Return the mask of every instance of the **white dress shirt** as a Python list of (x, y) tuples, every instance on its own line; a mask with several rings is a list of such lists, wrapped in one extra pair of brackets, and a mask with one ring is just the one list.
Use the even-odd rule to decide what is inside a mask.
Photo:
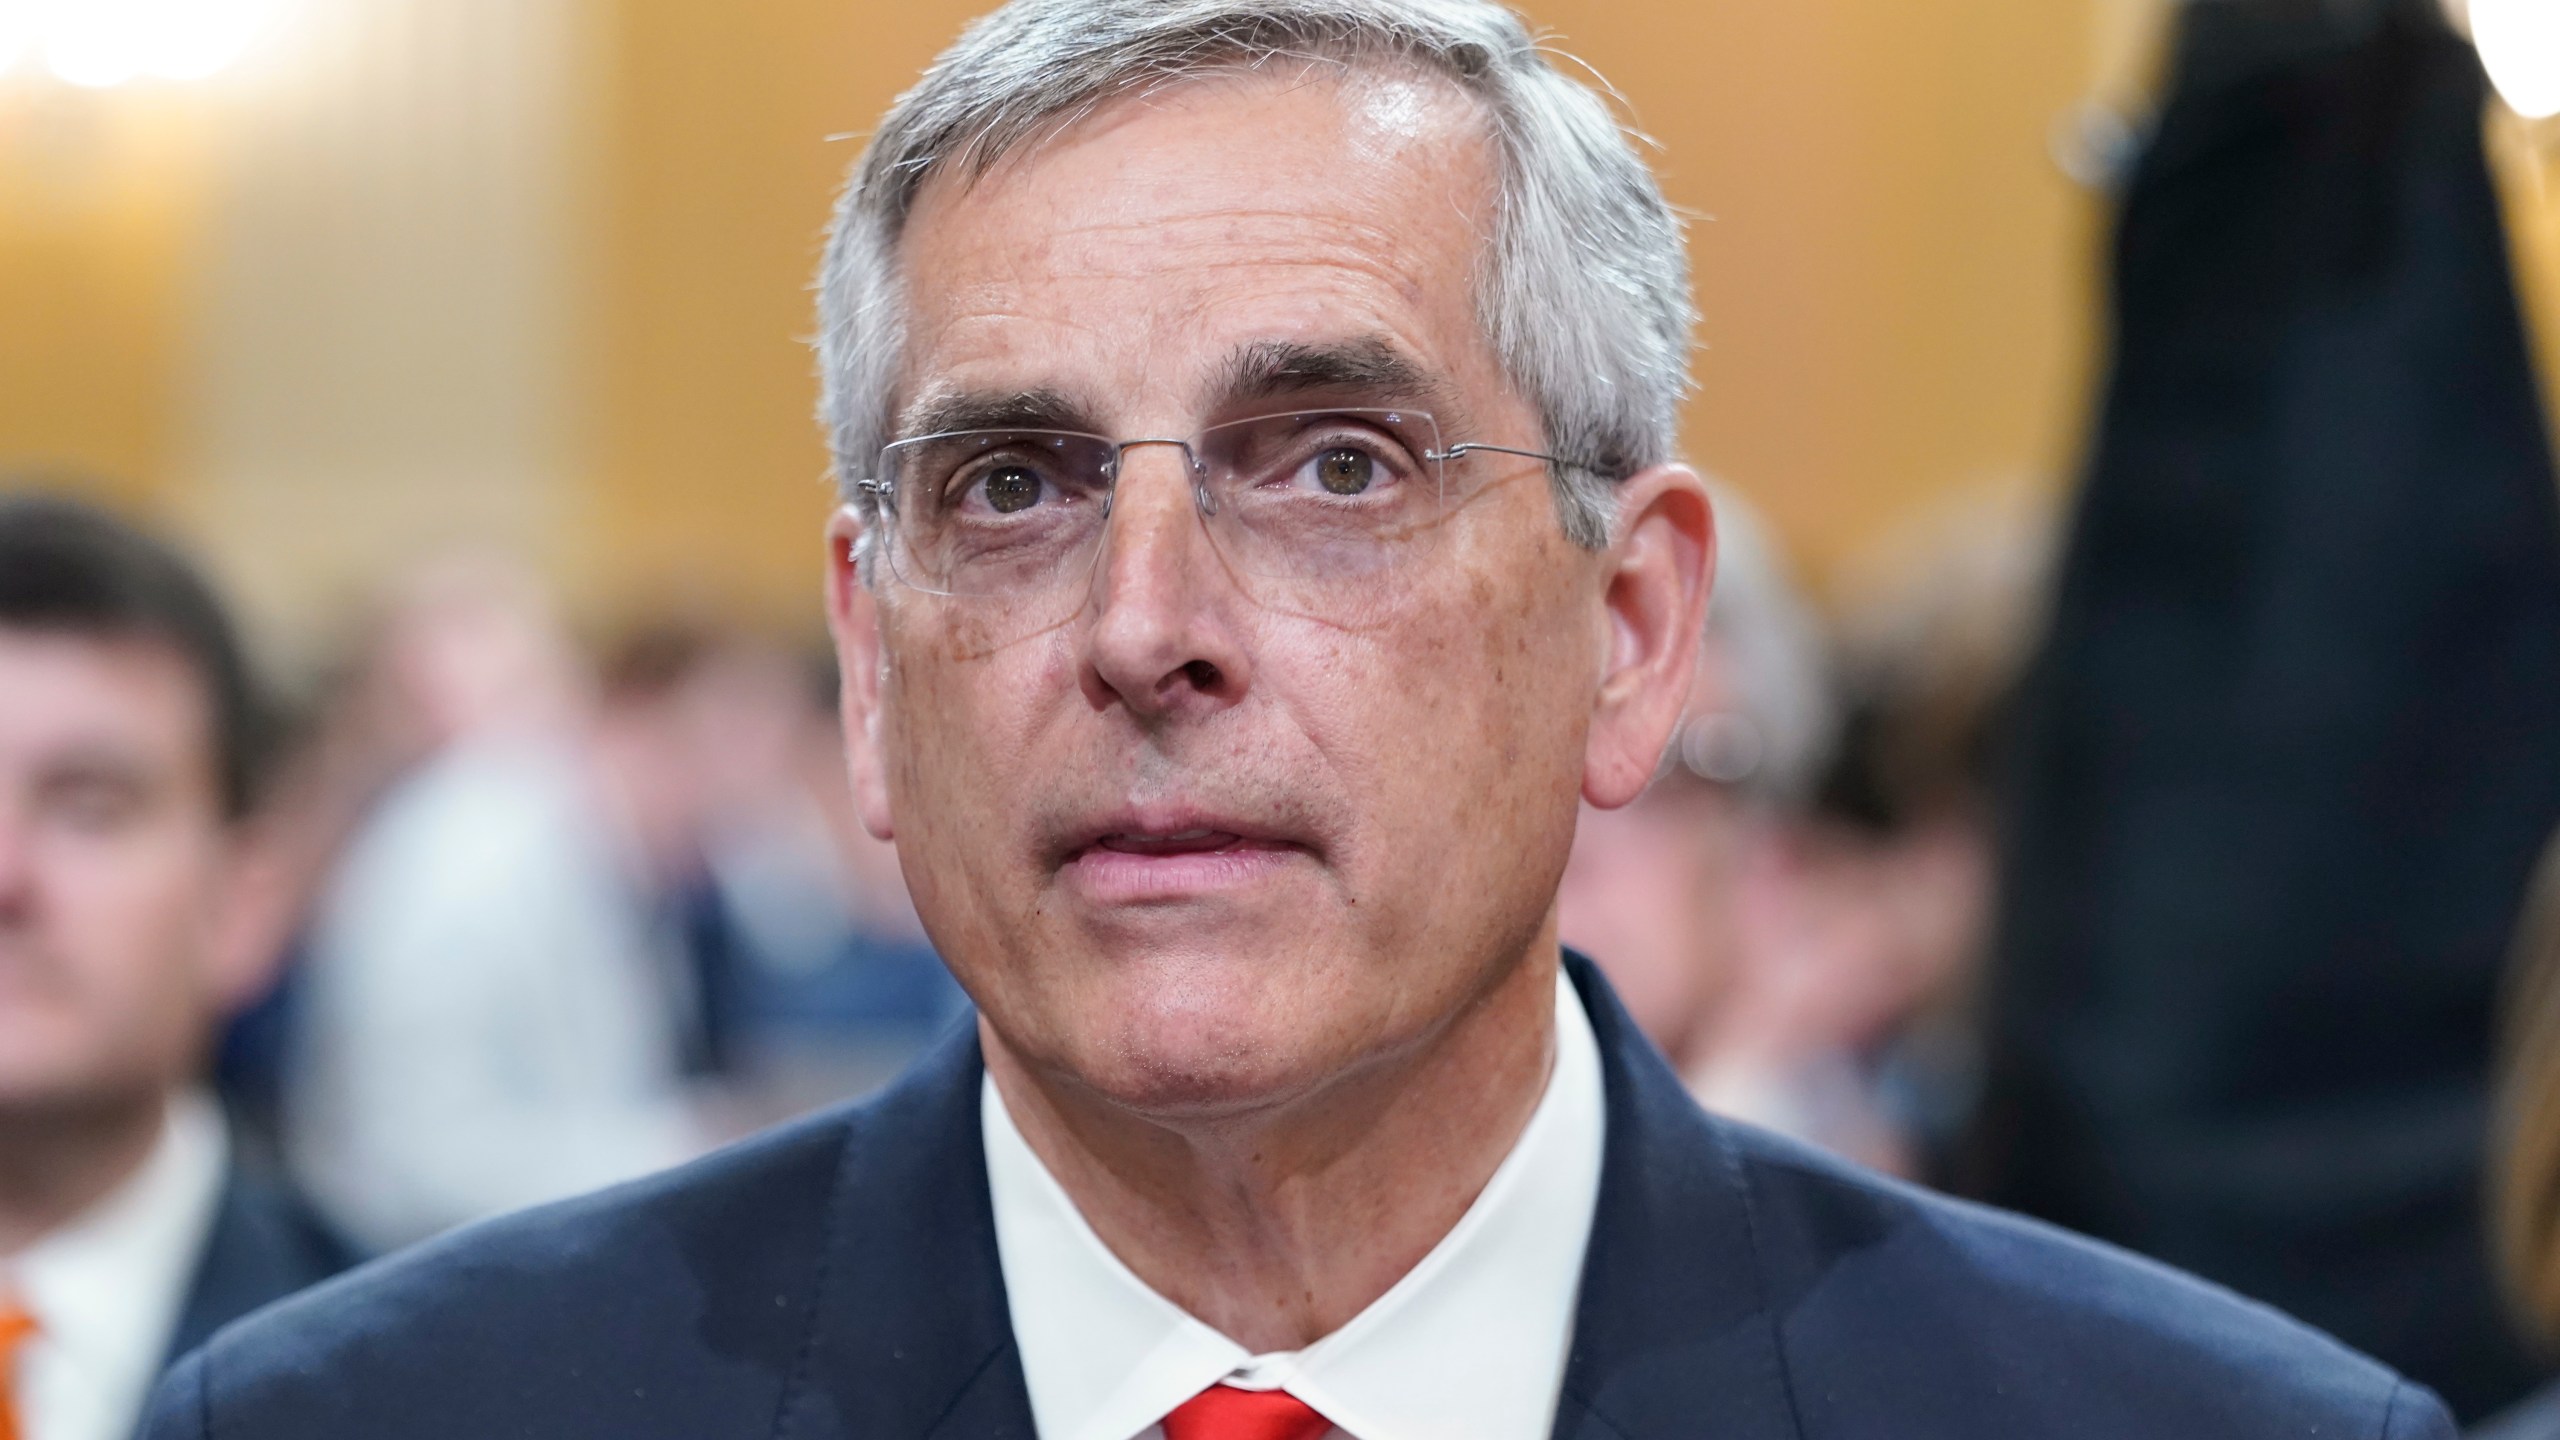
[(87, 1212), (0, 1265), (0, 1290), (11, 1291), (40, 1327), (20, 1348), (13, 1391), (26, 1440), (128, 1440), (162, 1365), (212, 1226), (229, 1160), (228, 1140), (219, 1111), (211, 1098), (193, 1092), (173, 1101), (160, 1138), (141, 1169)]
[(1544, 1440), (1553, 1423), (1599, 1186), (1605, 1113), (1598, 1048), (1577, 993), (1558, 977), (1556, 1058), (1545, 1091), (1513, 1148), (1455, 1227), (1402, 1279), (1340, 1329), (1299, 1351), (1255, 1355), (1150, 1289), (1103, 1244), (1018, 1131), (990, 1077), (983, 1086), (982, 1127), (999, 1255), (1039, 1440), (1160, 1440), (1162, 1416), (1212, 1384), (1285, 1389), (1329, 1418), (1349, 1440)]

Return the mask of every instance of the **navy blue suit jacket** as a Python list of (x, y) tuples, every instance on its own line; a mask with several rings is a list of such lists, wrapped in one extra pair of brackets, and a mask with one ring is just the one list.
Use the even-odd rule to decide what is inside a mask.
[(190, 1280), (167, 1353), (172, 1361), (197, 1348), (227, 1323), (348, 1269), (358, 1260), (354, 1249), (293, 1190), (278, 1182), (243, 1170), (236, 1162), (226, 1175), (211, 1226)]
[[(480, 1226), (375, 1264), (228, 1329), (170, 1373), (156, 1399), (147, 1440), (414, 1440), (586, 1436), (625, 1440), (913, 1440), (1034, 1435), (994, 1239), (977, 1115), (981, 1066), (973, 1032), (961, 1031), (880, 1098), (796, 1123), (666, 1175)], [(2049, 1228), (1901, 1186), (1699, 1111), (1587, 962), (1569, 958), (1603, 1054), (1608, 1120), (1602, 1188), (1556, 1426), (1558, 1440), (1816, 1440), (2016, 1437), (2451, 1440), (2451, 1424), (2431, 1395), (2319, 1335), (2232, 1294)]]

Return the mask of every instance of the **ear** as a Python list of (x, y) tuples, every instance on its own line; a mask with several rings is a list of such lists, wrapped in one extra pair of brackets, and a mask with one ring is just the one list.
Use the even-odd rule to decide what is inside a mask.
[(1614, 808), (1632, 802), (1646, 787), (1686, 706), (1699, 651), (1714, 567), (1714, 518), (1705, 483), (1685, 465), (1663, 465), (1643, 471), (1619, 486), (1621, 524), (1604, 561), (1603, 598), (1608, 629), (1607, 651), (1587, 740), (1583, 795), (1598, 808)]
[(881, 704), (884, 655), (876, 599), (858, 563), (865, 524), (850, 506), (836, 510), (827, 527), (826, 606), (840, 674), (840, 712), (855, 808), (865, 829), (883, 842), (894, 838), (885, 774)]
[(270, 812), (228, 824), (212, 911), (206, 926), (209, 999), (221, 1017), (234, 1016), (260, 1001), (275, 984), (307, 897), (296, 885), (283, 822)]

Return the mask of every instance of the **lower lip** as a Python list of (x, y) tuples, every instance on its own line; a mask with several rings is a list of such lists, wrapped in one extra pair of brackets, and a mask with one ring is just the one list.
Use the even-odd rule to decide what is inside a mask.
[(1305, 854), (1295, 846), (1248, 843), (1218, 850), (1148, 855), (1093, 846), (1080, 852), (1061, 869), (1062, 878), (1087, 899), (1100, 904), (1119, 905), (1174, 902), (1242, 889), (1268, 880)]

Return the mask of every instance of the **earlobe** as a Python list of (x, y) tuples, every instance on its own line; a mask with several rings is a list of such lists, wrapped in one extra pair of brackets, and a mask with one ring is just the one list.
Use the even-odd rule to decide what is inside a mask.
[(1584, 797), (1596, 807), (1615, 808), (1633, 801), (1648, 783), (1687, 703), (1701, 638), (1714, 566), (1715, 535), (1712, 508), (1704, 482), (1686, 466), (1664, 465), (1640, 473), (1621, 485), (1621, 533), (1609, 551), (1603, 596), (1609, 636), (1587, 744)]
[(857, 813), (867, 831), (884, 842), (894, 838), (882, 745), (883, 652), (878, 605), (860, 567), (863, 521), (849, 506), (838, 509), (827, 526), (826, 606), (838, 664), (840, 714), (850, 782)]

